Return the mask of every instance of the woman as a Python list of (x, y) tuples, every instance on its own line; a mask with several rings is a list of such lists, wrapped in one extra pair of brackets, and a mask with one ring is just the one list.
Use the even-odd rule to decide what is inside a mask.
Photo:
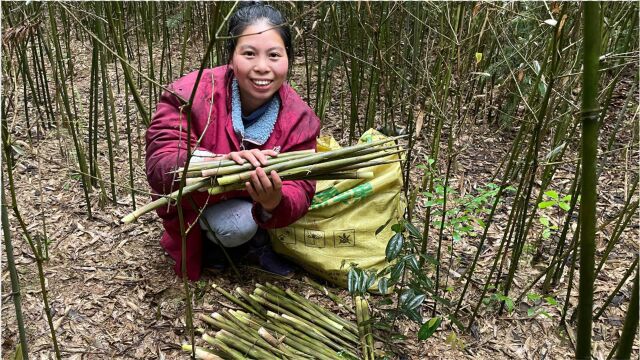
[[(248, 252), (265, 270), (285, 275), (291, 273), (291, 268), (273, 253), (266, 239), (266, 232), (260, 229), (283, 227), (294, 222), (306, 213), (315, 190), (314, 181), (282, 181), (276, 172), (271, 173), (270, 179), (260, 166), (265, 164), (268, 156), (276, 156), (278, 152), (285, 152), (315, 148), (320, 126), (319, 119), (286, 82), (289, 66), (293, 59), (293, 49), (290, 31), (282, 14), (270, 6), (261, 4), (252, 4), (241, 8), (230, 18), (228, 49), (230, 58), (228, 65), (204, 70), (190, 111), (191, 131), (187, 134), (187, 117), (180, 101), (171, 93), (163, 93), (146, 135), (146, 166), (149, 183), (155, 192), (167, 194), (178, 186), (169, 172), (185, 164), (187, 143), (193, 152), (192, 162), (215, 159), (231, 159), (241, 164), (247, 161), (257, 167), (243, 190), (210, 197), (206, 192), (189, 195), (182, 201), (187, 243), (187, 276), (193, 280), (198, 279), (203, 265), (220, 268), (224, 266), (224, 257), (219, 245), (225, 246), (227, 252), (238, 255)], [(177, 208), (173, 206), (157, 210), (165, 229), (161, 243), (176, 263), (175, 271), (181, 274), (181, 235)], [(190, 98), (198, 72), (192, 72), (171, 85), (172, 90), (185, 99)], [(208, 240), (203, 240), (203, 232)]]

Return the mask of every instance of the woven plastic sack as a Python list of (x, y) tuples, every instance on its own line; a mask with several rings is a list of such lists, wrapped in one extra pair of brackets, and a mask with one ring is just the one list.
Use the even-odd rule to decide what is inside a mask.
[[(348, 269), (352, 263), (365, 270), (379, 269), (385, 265), (385, 248), (393, 233), (391, 225), (397, 223), (404, 213), (405, 205), (402, 195), (402, 173), (400, 163), (396, 162), (365, 169), (374, 172), (375, 177), (370, 180), (359, 179), (335, 181), (317, 181), (316, 192), (308, 213), (295, 223), (287, 227), (270, 230), (274, 251), (291, 259), (306, 270), (340, 286), (346, 286)], [(318, 140), (317, 151), (329, 151), (340, 147), (332, 137), (322, 137)], [(387, 138), (373, 128), (360, 137), (359, 143), (365, 143)], [(379, 160), (398, 159), (398, 154), (385, 157)], [(375, 233), (384, 226), (381, 232)]]

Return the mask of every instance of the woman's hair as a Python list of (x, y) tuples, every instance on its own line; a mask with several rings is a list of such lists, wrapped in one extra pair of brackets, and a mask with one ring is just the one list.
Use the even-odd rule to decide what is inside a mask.
[(237, 43), (237, 36), (241, 35), (247, 27), (265, 20), (267, 24), (274, 26), (274, 30), (278, 32), (283, 41), (288, 59), (291, 65), (293, 62), (293, 47), (291, 34), (289, 26), (281, 12), (269, 5), (266, 5), (261, 2), (253, 1), (251, 2), (245, 2), (241, 4), (239, 9), (233, 14), (229, 21), (228, 34), (232, 38), (227, 41), (227, 47), (229, 59), (231, 59), (235, 50)]

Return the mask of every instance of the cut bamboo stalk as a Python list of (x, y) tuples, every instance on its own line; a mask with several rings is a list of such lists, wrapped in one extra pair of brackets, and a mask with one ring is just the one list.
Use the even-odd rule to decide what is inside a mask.
[[(322, 353), (326, 357), (331, 359), (335, 357), (335, 353), (328, 349), (328, 347), (337, 351), (345, 351), (350, 354), (354, 353), (345, 349), (345, 347), (336, 344), (326, 337), (318, 333), (309, 332), (309, 326), (303, 326), (304, 331), (300, 331), (288, 325), (283, 320), (279, 315), (269, 311), (268, 315), (271, 321), (267, 322), (250, 316), (249, 314), (238, 311), (230, 311), (231, 315), (239, 319), (244, 324), (254, 329), (258, 329), (262, 326), (278, 334), (284, 334), (283, 339), (287, 345), (299, 350), (305, 351), (310, 348), (314, 350), (312, 354)], [(314, 337), (310, 337), (309, 334), (314, 334)], [(296, 344), (291, 344), (292, 340)]]
[[(176, 200), (179, 190), (176, 190), (170, 194), (159, 198), (156, 200), (151, 202), (123, 217), (120, 221), (125, 224), (133, 222), (141, 216), (149, 212), (168, 204), (170, 200)], [(211, 182), (208, 180), (204, 181), (184, 187), (182, 194), (185, 195), (189, 193), (197, 190), (208, 185)]]
[[(226, 160), (220, 160), (206, 161), (194, 163), (189, 164), (188, 172), (195, 171), (201, 171), (207, 169), (221, 168), (229, 166), (240, 165), (233, 160), (224, 159)], [(273, 159), (277, 159), (293, 157), (300, 156), (307, 156), (316, 152), (312, 148), (311, 150), (291, 151), (292, 152), (281, 153), (276, 157), (266, 156), (269, 160)], [(170, 172), (172, 173), (182, 173), (185, 167), (181, 167), (176, 170)]]
[(206, 342), (214, 346), (231, 358), (233, 360), (244, 360), (247, 358), (243, 354), (232, 348), (222, 341), (209, 335), (205, 333), (201, 336)]
[[(208, 168), (195, 172), (197, 175), (199, 172), (199, 176), (205, 177), (214, 176), (221, 176), (250, 170), (254, 170), (257, 168), (247, 161), (243, 164), (238, 164), (233, 160), (233, 165), (221, 167)], [(297, 154), (297, 155), (273, 157), (268, 159), (267, 164), (260, 167), (265, 167), (287, 162), (296, 159), (305, 158), (308, 154)], [(189, 174), (193, 174), (190, 169)]]
[[(300, 347), (301, 346), (308, 347), (314, 351), (309, 353), (322, 354), (327, 357), (332, 358), (336, 358), (336, 353), (333, 351), (347, 351), (344, 347), (334, 342), (330, 339), (317, 332), (314, 331), (315, 329), (306, 325), (291, 321), (290, 319), (286, 319), (275, 313), (269, 311), (268, 316), (279, 325), (276, 325), (281, 328), (287, 335), (284, 339), (292, 339), (295, 343), (291, 345), (300, 351), (308, 351)], [(329, 351), (328, 347), (334, 349)]]
[(360, 296), (356, 296), (354, 300), (356, 309), (356, 317), (358, 325), (358, 329), (359, 335), (362, 354), (362, 358), (365, 360), (369, 360), (370, 358), (366, 338), (366, 328), (364, 324), (364, 313), (362, 304)]
[(244, 309), (258, 316), (262, 316), (261, 315), (259, 311), (247, 305), (231, 294), (216, 284), (212, 283), (211, 287), (229, 300), (238, 305)]
[(224, 330), (248, 342), (258, 346), (268, 352), (274, 352), (280, 355), (287, 355), (287, 354), (278, 349), (274, 349), (270, 344), (263, 339), (256, 333), (247, 331), (234, 322), (230, 321), (218, 313), (213, 313), (207, 322), (212, 325), (221, 330)]
[(357, 334), (357, 325), (347, 321), (332, 313), (312, 302), (295, 293), (287, 288), (286, 293), (302, 305), (306, 307), (314, 309), (316, 312), (325, 316), (333, 321), (338, 323), (352, 332), (352, 333)]
[[(205, 348), (196, 346), (195, 349), (195, 358), (197, 359), (208, 360), (224, 360), (224, 359), (213, 353), (212, 353)], [(193, 353), (193, 346), (185, 343), (181, 347), (183, 351), (185, 351), (189, 353)]]
[[(282, 180), (330, 180), (353, 179), (365, 179), (369, 180), (375, 177), (374, 171), (364, 171), (360, 170), (358, 171), (344, 171), (325, 173), (314, 173), (286, 176), (279, 175)], [(206, 180), (213, 181), (211, 178), (199, 177), (197, 178), (189, 178), (185, 180), (186, 185), (190, 185), (201, 182)], [(244, 189), (244, 186), (241, 187), (235, 183), (231, 185), (227, 185), (230, 190), (226, 190), (223, 186), (220, 191), (224, 192), (233, 190)], [(219, 194), (218, 189), (215, 189), (215, 194)], [(266, 176), (271, 180), (271, 174)]]
[(339, 331), (343, 331), (345, 326), (338, 322), (333, 320), (329, 315), (317, 310), (316, 308), (312, 306), (310, 302), (303, 298), (297, 295), (289, 289), (283, 291), (272, 285), (268, 284), (265, 288), (274, 292), (281, 291), (276, 295), (283, 299), (286, 299), (292, 307), (296, 307), (301, 311), (308, 313), (312, 317), (314, 316), (329, 325), (339, 330)]
[(293, 313), (298, 316), (309, 322), (322, 327), (329, 331), (330, 331), (337, 335), (342, 335), (344, 328), (342, 325), (329, 321), (323, 316), (316, 317), (305, 309), (296, 305), (296, 303), (287, 298), (269, 293), (259, 288), (257, 288), (254, 292), (257, 296), (261, 296), (274, 304), (278, 304), (287, 309), (289, 314)]
[(300, 358), (300, 357), (313, 359), (314, 355), (306, 354), (286, 346), (284, 342), (284, 338), (281, 340), (276, 339), (268, 330), (263, 327), (259, 327), (257, 331), (260, 337), (266, 341), (275, 348), (279, 349), (285, 353), (292, 358)]
[(231, 333), (223, 329), (217, 332), (215, 336), (216, 339), (220, 340), (229, 346), (241, 351), (245, 354), (257, 359), (274, 360), (278, 360), (278, 357), (271, 353), (257, 346), (253, 343), (247, 341), (241, 338), (235, 336)]
[[(365, 155), (333, 160), (332, 157), (323, 158), (318, 156), (326, 156), (322, 153), (284, 163), (269, 166), (264, 168), (265, 173), (269, 173), (273, 170), (278, 171), (287, 171), (287, 175), (322, 170), (332, 170), (343, 166), (347, 166), (403, 152), (405, 150), (398, 150), (388, 152), (384, 151), (380, 151)], [(217, 179), (218, 185), (228, 185), (250, 179), (252, 171), (248, 171), (240, 173), (221, 177)], [(324, 162), (316, 162), (319, 160), (329, 160)]]
[(341, 299), (336, 295), (331, 292), (324, 286), (305, 276), (304, 278), (303, 276), (303, 281), (322, 293), (328, 297), (335, 303), (346, 308), (351, 312), (353, 313), (353, 309), (347, 306), (347, 304)]
[(261, 315), (266, 317), (266, 314), (267, 310), (261, 305), (249, 296), (242, 288), (238, 287), (235, 290), (240, 296), (248, 302), (249, 302), (252, 307), (261, 314)]
[(374, 350), (374, 344), (371, 324), (370, 323), (370, 318), (368, 301), (363, 298), (360, 299), (362, 311), (362, 316), (365, 329), (365, 339), (370, 359), (373, 360), (375, 359)]

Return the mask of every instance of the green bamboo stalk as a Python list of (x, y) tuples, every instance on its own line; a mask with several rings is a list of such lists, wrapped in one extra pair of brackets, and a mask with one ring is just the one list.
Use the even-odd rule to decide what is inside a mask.
[(213, 313), (211, 317), (201, 314), (200, 315), (200, 319), (219, 330), (223, 330), (245, 341), (253, 346), (258, 346), (257, 351), (261, 352), (263, 351), (268, 353), (273, 352), (280, 355), (287, 355), (287, 354), (278, 349), (274, 349), (273, 346), (260, 337), (258, 334), (249, 332), (244, 330), (218, 313)]
[[(179, 192), (181, 190), (176, 190), (170, 194), (159, 198), (156, 200), (151, 202), (140, 208), (122, 218), (120, 221), (125, 224), (133, 222), (141, 216), (149, 212), (166, 205), (173, 200), (177, 201)], [(201, 182), (183, 187), (183, 193), (186, 194), (197, 190), (208, 185), (211, 181), (207, 180)]]
[(183, 13), (183, 39), (181, 53), (180, 70), (179, 72), (181, 77), (184, 73), (184, 68), (186, 55), (187, 43), (191, 36), (190, 31), (192, 27), (190, 23), (192, 15), (192, 3), (188, 2), (190, 3), (186, 3), (186, 9)]
[[(102, 96), (103, 114), (107, 143), (108, 151), (109, 171), (110, 187), (113, 204), (117, 204), (117, 197), (115, 187), (115, 174), (113, 145), (111, 131), (111, 122), (109, 118), (110, 114), (107, 87), (109, 80), (107, 76), (106, 66), (107, 60), (103, 51), (100, 55), (100, 74), (102, 89)], [(101, 23), (97, 21), (97, 31), (100, 38), (104, 39), (105, 37)], [(96, 3), (96, 7), (101, 7), (102, 4)], [(105, 12), (110, 10), (106, 9)]]
[(254, 344), (243, 339), (235, 336), (227, 331), (223, 329), (216, 333), (215, 338), (223, 342), (229, 346), (234, 348), (242, 352), (245, 356), (248, 355), (253, 358), (259, 359), (272, 360), (278, 360), (278, 357), (273, 354), (261, 349)]
[(242, 288), (238, 287), (235, 290), (242, 298), (250, 304), (252, 308), (253, 308), (260, 313), (263, 318), (266, 318), (267, 309), (265, 309), (262, 305), (251, 298), (249, 294), (245, 292)]
[[(303, 328), (307, 331), (311, 330), (308, 335), (331, 346), (334, 342), (345, 348), (352, 346), (341, 337), (327, 330), (321, 326), (316, 326), (316, 324), (305, 319), (299, 318), (288, 310), (283, 308), (260, 296), (257, 296), (252, 294), (251, 297), (263, 305), (268, 307), (282, 314), (281, 318), (270, 312), (267, 313), (268, 316), (274, 316), (284, 322), (297, 328)], [(357, 343), (357, 339), (356, 337), (355, 343)]]
[[(285, 330), (289, 334), (293, 333), (299, 336), (298, 342), (303, 339), (302, 343), (312, 347), (313, 350), (323, 354), (325, 357), (332, 358), (341, 358), (335, 354), (334, 351), (343, 351), (353, 356), (352, 347), (345, 345), (341, 339), (334, 336), (331, 338), (324, 336), (322, 332), (317, 328), (302, 321), (298, 318), (292, 317), (286, 314), (278, 315), (272, 312), (268, 312), (268, 315), (272, 320), (280, 322), (278, 326)], [(326, 346), (327, 346), (333, 350), (327, 349)]]
[[(290, 311), (297, 316), (301, 317), (339, 335), (342, 333), (343, 338), (355, 340), (356, 331), (349, 333), (352, 327), (339, 321), (333, 320), (332, 317), (319, 311), (308, 303), (302, 302), (300, 297), (296, 298), (289, 298), (291, 291), (282, 295), (275, 294), (267, 288), (263, 287), (258, 287), (254, 293), (282, 306)], [(344, 332), (345, 328), (349, 331)], [(314, 315), (316, 320), (314, 321)]]
[[(98, 53), (98, 49), (94, 41), (93, 45), (94, 45), (92, 53), (90, 81), (89, 84), (89, 100), (88, 123), (88, 150), (89, 170), (91, 177), (91, 182), (93, 186), (97, 185), (96, 179), (97, 177), (97, 150), (94, 154), (94, 141), (97, 141), (97, 133), (98, 129), (97, 122), (97, 92), (98, 88), (97, 83), (97, 70), (99, 54)], [(96, 109), (94, 112), (94, 106)]]
[(319, 316), (324, 316), (330, 319), (334, 322), (340, 323), (341, 325), (349, 330), (353, 333), (357, 333), (357, 325), (350, 322), (346, 320), (310, 301), (297, 294), (291, 290), (287, 288), (286, 292), (289, 296), (306, 308), (311, 308)]
[[(280, 177), (298, 174), (302, 172), (319, 173), (331, 170), (333, 167), (337, 171), (352, 170), (381, 165), (402, 161), (402, 159), (379, 161), (381, 160), (369, 161), (366, 160), (367, 158), (360, 157), (357, 163), (354, 157), (347, 158), (341, 159), (345, 161), (333, 163), (328, 162), (313, 164), (309, 167), (299, 167), (297, 172), (293, 169), (281, 169), (284, 171), (279, 173)], [(202, 177), (214, 177), (222, 175), (237, 174), (245, 171), (249, 173), (256, 169), (249, 163), (241, 165), (233, 165), (222, 168), (204, 170), (200, 172), (187, 172), (191, 180), (191, 176), (199, 176), (194, 179), (202, 179)], [(304, 155), (297, 155), (286, 158), (269, 159), (266, 167), (277, 164), (285, 164), (294, 159), (304, 159), (308, 157)], [(366, 157), (383, 156), (389, 156), (403, 151), (389, 152), (382, 154), (382, 150), (369, 149), (357, 154), (370, 154)], [(339, 165), (343, 163), (352, 163), (352, 165)], [(388, 148), (396, 148), (394, 146)]]
[[(113, 7), (107, 3), (105, 5), (105, 11), (108, 23), (112, 31), (112, 34), (116, 47), (117, 56), (120, 61), (125, 80), (128, 84), (137, 107), (139, 113), (142, 118), (143, 122), (148, 127), (150, 123), (150, 117), (137, 89), (133, 80), (130, 69), (132, 66), (125, 61), (126, 54), (125, 56), (124, 42), (122, 36), (122, 31), (120, 26), (116, 24), (113, 18)], [(103, 50), (112, 51), (108, 47), (103, 45)]]
[(274, 347), (279, 349), (286, 353), (287, 356), (293, 358), (301, 358), (299, 357), (305, 358), (312, 359), (315, 357), (312, 355), (306, 354), (291, 348), (287, 346), (283, 343), (284, 339), (280, 341), (273, 336), (268, 330), (263, 327), (259, 327), (258, 332), (259, 336), (270, 344)]
[(638, 256), (636, 255), (634, 262), (629, 267), (623, 277), (619, 282), (617, 286), (611, 293), (603, 303), (599, 310), (595, 313), (593, 317), (593, 321), (596, 322), (604, 312), (604, 311), (618, 293), (632, 273), (635, 270), (638, 263)]
[(128, 84), (124, 83), (125, 93), (125, 115), (126, 121), (127, 143), (127, 158), (129, 174), (129, 185), (131, 189), (131, 193), (132, 207), (135, 211), (136, 207), (136, 203), (134, 185), (134, 178), (133, 155), (132, 146), (131, 129), (130, 108), (129, 103), (129, 99), (128, 95), (129, 91)]
[[(326, 170), (333, 169), (366, 161), (375, 159), (380, 157), (387, 156), (402, 152), (403, 150), (388, 152), (381, 151), (376, 153), (361, 156), (357, 156), (343, 159), (332, 160), (339, 156), (349, 153), (349, 149), (345, 148), (328, 152), (315, 154), (307, 157), (265, 167), (264, 170), (267, 174), (274, 170), (279, 171), (297, 169), (302, 172), (321, 169)], [(217, 179), (218, 184), (222, 185), (226, 185), (247, 180), (250, 178), (252, 171), (242, 172), (242, 173), (225, 176)], [(343, 153), (342, 150), (348, 150)], [(357, 145), (355, 147), (364, 145)]]
[[(244, 360), (247, 358), (243, 354), (234, 349), (230, 347), (224, 342), (220, 339), (214, 338), (205, 333), (202, 336), (203, 340), (219, 349), (233, 360)], [(192, 355), (194, 354), (192, 351)]]
[(598, 89), (600, 45), (600, 2), (583, 3), (584, 21), (584, 41), (582, 111), (582, 122), (583, 126), (582, 141), (582, 151), (583, 170), (582, 177), (582, 193), (580, 210), (581, 224), (579, 297), (576, 354), (576, 358), (591, 358), (591, 344), (593, 305), (594, 271), (595, 239), (597, 189), (597, 177), (598, 117), (600, 109), (597, 99)]
[[(226, 165), (221, 165), (220, 167), (204, 169), (200, 171), (192, 171), (189, 168), (188, 176), (191, 174), (204, 177), (221, 176), (240, 172), (250, 170), (255, 170), (255, 167), (251, 163), (247, 162), (241, 165), (232, 160), (231, 159), (232, 164), (228, 164), (229, 161), (224, 161)], [(306, 157), (306, 154), (299, 154), (290, 156), (282, 157), (268, 158), (267, 164), (261, 166), (264, 167), (287, 162), (292, 160)]]
[(64, 75), (64, 67), (62, 62), (63, 56), (59, 41), (57, 25), (55, 20), (56, 18), (54, 7), (51, 3), (47, 4), (50, 21), (51, 34), (55, 47), (57, 63), (57, 72), (56, 82), (60, 90), (60, 96), (62, 100), (71, 132), (76, 152), (82, 180), (84, 196), (87, 209), (88, 218), (92, 219), (91, 205), (89, 197), (89, 192), (91, 180), (88, 176), (87, 168), (84, 151), (81, 144), (75, 122), (77, 112), (73, 111), (70, 106), (68, 93)]
[(232, 302), (253, 314), (254, 314), (259, 317), (262, 317), (261, 313), (258, 310), (251, 307), (246, 304), (239, 299), (228, 292), (213, 282), (211, 285), (214, 290), (215, 290)]
[(321, 285), (308, 277), (304, 276), (303, 281), (322, 293), (338, 305), (347, 308), (351, 312), (353, 312), (352, 308), (348, 307), (341, 298), (334, 294), (326, 287)]
[(617, 359), (631, 359), (632, 347), (634, 343), (638, 326), (639, 310), (639, 283), (638, 272), (636, 269), (636, 275), (633, 281), (633, 288), (631, 293), (631, 297), (620, 339), (617, 344), (617, 349), (615, 357)]
[[(239, 164), (233, 160), (215, 160), (211, 161), (205, 161), (197, 163), (191, 163), (187, 171), (192, 172), (201, 171), (209, 169), (215, 169), (230, 166), (235, 166)], [(315, 153), (315, 150), (311, 149), (309, 150), (295, 151), (278, 154), (278, 156), (274, 158), (267, 156), (267, 159), (270, 161), (277, 159), (292, 157), (296, 157), (302, 155), (306, 155), (310, 154)], [(176, 170), (169, 173), (181, 173), (184, 169), (184, 167), (181, 167)]]
[(579, 160), (576, 170), (576, 175), (572, 184), (570, 192), (568, 192), (572, 195), (569, 209), (566, 215), (562, 231), (555, 249), (550, 263), (554, 263), (558, 264), (554, 266), (549, 266), (543, 285), (543, 293), (547, 293), (551, 283), (556, 284), (556, 275), (559, 277), (563, 267), (564, 262), (556, 261), (558, 256), (563, 252), (566, 239), (570, 225), (572, 222), (575, 209), (581, 185), (579, 182), (579, 170), (581, 163)]
[(356, 317), (358, 325), (358, 331), (360, 343), (362, 354), (363, 359), (368, 360), (372, 359), (372, 355), (369, 348), (367, 339), (368, 337), (366, 325), (364, 324), (365, 320), (365, 313), (366, 311), (363, 306), (364, 305), (360, 296), (355, 296), (354, 300), (356, 311)]
[(223, 358), (215, 354), (210, 352), (208, 349), (196, 346), (195, 348), (191, 345), (186, 343), (181, 345), (182, 350), (185, 351), (189, 353), (195, 353), (195, 359), (210, 360), (223, 360)]
[[(2, 196), (1, 205), (2, 230), (6, 253), (7, 265), (10, 274), (11, 292), (11, 296), (13, 300), (20, 342), (20, 348), (23, 360), (28, 360), (28, 343), (26, 339), (26, 332), (22, 313), (21, 300), (22, 296), (20, 283), (16, 267), (11, 236), (10, 232), (7, 205), (5, 198), (4, 185), (0, 191), (0, 195)], [(3, 118), (6, 118), (6, 116), (3, 108)]]
[(263, 298), (274, 304), (278, 304), (281, 309), (286, 309), (283, 313), (291, 316), (295, 316), (321, 327), (337, 335), (340, 335), (347, 339), (351, 339), (348, 333), (343, 333), (344, 327), (331, 321), (323, 317), (315, 317), (306, 309), (296, 306), (295, 302), (287, 298), (270, 293), (259, 288), (255, 288), (254, 294)]
[(230, 311), (231, 314), (244, 324), (254, 329), (258, 329), (264, 327), (278, 334), (282, 334), (283, 340), (287, 346), (306, 354), (312, 354), (324, 360), (336, 359), (338, 357), (328, 349), (327, 346), (337, 349), (342, 349), (341, 347), (333, 343), (329, 340), (325, 338), (326, 342), (324, 342), (309, 336), (309, 334), (314, 334), (306, 329), (299, 331), (291, 327), (284, 322), (278, 320), (279, 316), (269, 311), (268, 314), (272, 322), (265, 322), (262, 320), (250, 318), (248, 314), (237, 311)]
[(630, 204), (633, 197), (639, 181), (639, 179), (636, 179), (633, 184), (623, 207), (620, 212), (620, 216), (619, 216), (611, 236), (604, 251), (601, 259), (595, 271), (595, 276), (596, 278), (604, 266), (609, 254), (613, 249), (617, 243), (623, 231), (634, 216), (638, 207), (638, 200)]
[[(49, 327), (55, 355), (57, 360), (61, 359), (56, 333), (53, 324), (51, 309), (49, 303), (45, 277), (43, 266), (43, 261), (42, 254), (34, 242), (24, 221), (19, 210), (18, 205), (13, 174), (13, 169), (14, 165), (11, 147), (10, 135), (6, 116), (3, 116), (1, 120), (2, 145), (8, 181), (8, 187), (11, 198), (11, 206), (24, 236), (36, 260), (36, 263), (42, 296), (44, 310)], [(2, 108), (4, 114), (7, 111)]]

